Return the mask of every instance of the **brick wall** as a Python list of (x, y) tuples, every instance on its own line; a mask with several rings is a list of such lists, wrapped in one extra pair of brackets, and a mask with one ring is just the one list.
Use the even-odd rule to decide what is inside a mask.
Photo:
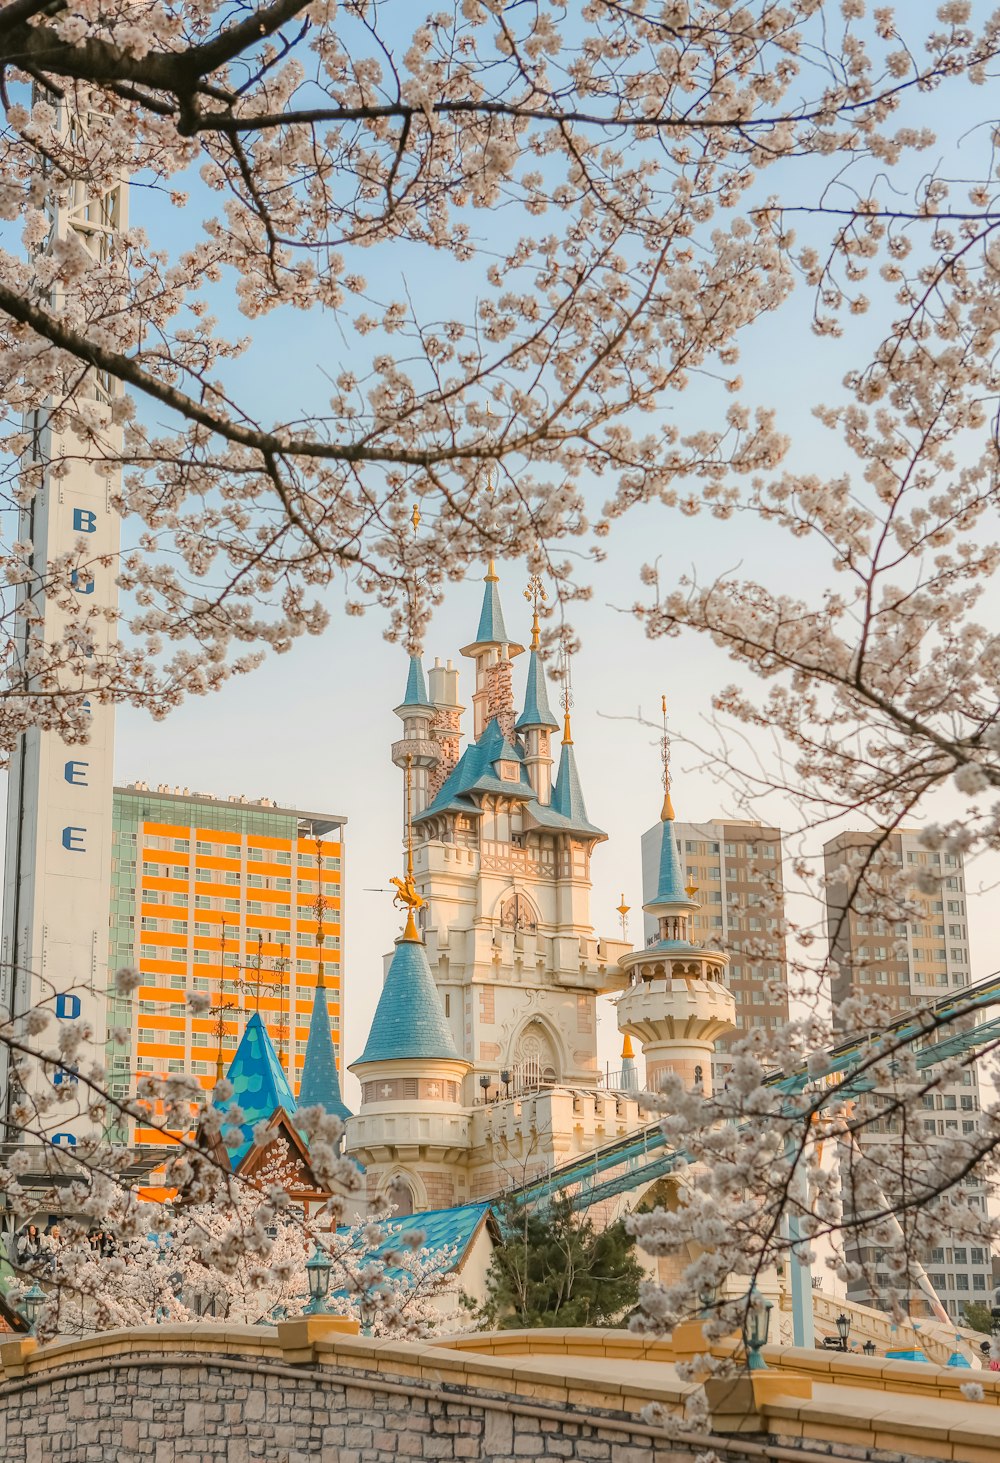
[(472, 1401), (445, 1401), (421, 1394), (420, 1386), (392, 1393), (347, 1378), (319, 1375), (311, 1368), (279, 1368), (248, 1360), (243, 1368), (222, 1357), (217, 1365), (107, 1364), (89, 1374), (48, 1377), (36, 1383), (0, 1385), (0, 1455), (6, 1463), (228, 1463), (301, 1463), (322, 1458), (338, 1463), (401, 1463), (413, 1459), (522, 1463), (526, 1460), (584, 1460), (588, 1463), (694, 1463), (697, 1450), (665, 1441), (658, 1444), (581, 1420), (537, 1417)]

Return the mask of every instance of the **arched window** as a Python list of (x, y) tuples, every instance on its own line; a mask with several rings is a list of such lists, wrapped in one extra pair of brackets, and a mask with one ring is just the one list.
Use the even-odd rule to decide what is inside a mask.
[(403, 1175), (395, 1175), (388, 1186), (388, 1196), (390, 1203), (394, 1206), (396, 1218), (414, 1214), (414, 1198), (413, 1191), (406, 1179)]
[(530, 902), (523, 894), (515, 893), (502, 904), (500, 922), (502, 928), (516, 931), (533, 932), (537, 931), (538, 915)]

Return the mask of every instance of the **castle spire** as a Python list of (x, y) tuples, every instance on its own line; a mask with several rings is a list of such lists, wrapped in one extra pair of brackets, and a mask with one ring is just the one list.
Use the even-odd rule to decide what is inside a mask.
[(667, 714), (666, 695), (661, 695), (662, 721), (661, 754), (664, 795), (661, 811), (661, 821), (673, 820), (675, 816), (671, 798), (670, 747), (667, 726)]
[(463, 647), (461, 653), (475, 661), (476, 686), (473, 698), (474, 718), (474, 736), (477, 741), (491, 720), (497, 720), (505, 737), (511, 738), (515, 722), (511, 665), (510, 661), (524, 650), (523, 646), (511, 640), (506, 629), (499, 590), (499, 579), (492, 556), (485, 579), (485, 590), (476, 636), (473, 642)]
[(323, 952), (325, 941), (324, 919), (326, 906), (322, 883), (322, 839), (316, 838), (317, 892), (315, 907), (317, 925), (318, 973), (308, 1033), (307, 1046), (300, 1084), (298, 1103), (304, 1107), (319, 1105), (327, 1112), (344, 1120), (352, 1115), (342, 1099), (334, 1049), (325, 984)]

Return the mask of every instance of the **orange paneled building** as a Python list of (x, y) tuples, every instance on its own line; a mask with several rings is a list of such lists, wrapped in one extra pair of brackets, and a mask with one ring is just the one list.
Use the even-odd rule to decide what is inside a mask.
[[(107, 1030), (128, 1034), (126, 1042), (109, 1041), (107, 1056), (114, 1096), (130, 1096), (143, 1074), (191, 1073), (207, 1088), (214, 1083), (219, 1056), (227, 1067), (249, 1016), (259, 1010), (297, 1095), (321, 957), (338, 1068), (343, 1082), (342, 917), (345, 818), (284, 808), (265, 800), (225, 799), (136, 784), (114, 790)], [(144, 980), (130, 998), (121, 998), (114, 986), (114, 972), (123, 966), (137, 967)], [(122, 1129), (111, 1134), (120, 1141), (163, 1142), (159, 1135), (138, 1125), (133, 1135)], [(212, 1006), (205, 1015), (193, 1015), (185, 999), (189, 990), (207, 993)]]

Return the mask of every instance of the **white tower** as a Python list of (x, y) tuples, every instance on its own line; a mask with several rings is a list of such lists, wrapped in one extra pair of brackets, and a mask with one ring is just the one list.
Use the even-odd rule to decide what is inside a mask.
[[(120, 525), (111, 501), (118, 488), (121, 429), (112, 419), (111, 405), (119, 385), (92, 369), (66, 388), (102, 439), (97, 447), (74, 434), (64, 400), (54, 399), (25, 422), (32, 439), (23, 468), (43, 463), (40, 485), (20, 516), (19, 536), (33, 545), (32, 578), (18, 589), (17, 646), (27, 696), (42, 686), (36, 664), (56, 659), (58, 683), (70, 715), (78, 714), (85, 740), (67, 742), (58, 732), (32, 728), (20, 737), (12, 755), (9, 781), (0, 974), (0, 1019), (7, 1019), (44, 1000), (60, 1020), (85, 1020), (93, 1028), (93, 1046), (85, 1055), (103, 1059), (111, 876), (114, 709), (87, 689), (104, 683), (116, 640), (117, 579)], [(97, 195), (82, 177), (71, 180), (48, 200), (52, 226), (46, 250), (74, 241), (88, 250), (96, 269), (116, 269), (119, 234), (126, 227), (127, 184), (124, 179)], [(46, 1121), (52, 1143), (72, 1145), (91, 1126), (72, 1095), (73, 1078), (62, 1075), (68, 1102)], [(85, 152), (89, 120), (64, 99), (56, 102), (63, 138)], [(43, 592), (49, 563), (67, 555), (75, 566), (66, 599)], [(10, 1095), (5, 1055), (0, 1056), (0, 1088), (6, 1113)], [(56, 290), (52, 306), (57, 313), (61, 302)]]
[(640, 1040), (646, 1063), (646, 1087), (655, 1092), (668, 1072), (678, 1075), (687, 1087), (698, 1087), (708, 1096), (712, 1089), (712, 1056), (716, 1042), (736, 1031), (735, 999), (726, 982), (727, 953), (693, 943), (689, 930), (691, 917), (699, 907), (694, 886), (685, 887), (674, 825), (674, 812), (670, 794), (669, 747), (663, 727), (664, 799), (661, 814), (661, 839), (657, 886), (653, 899), (642, 908), (657, 919), (657, 940), (620, 958), (619, 965), (628, 978), (628, 988), (616, 1005), (619, 1030)]

